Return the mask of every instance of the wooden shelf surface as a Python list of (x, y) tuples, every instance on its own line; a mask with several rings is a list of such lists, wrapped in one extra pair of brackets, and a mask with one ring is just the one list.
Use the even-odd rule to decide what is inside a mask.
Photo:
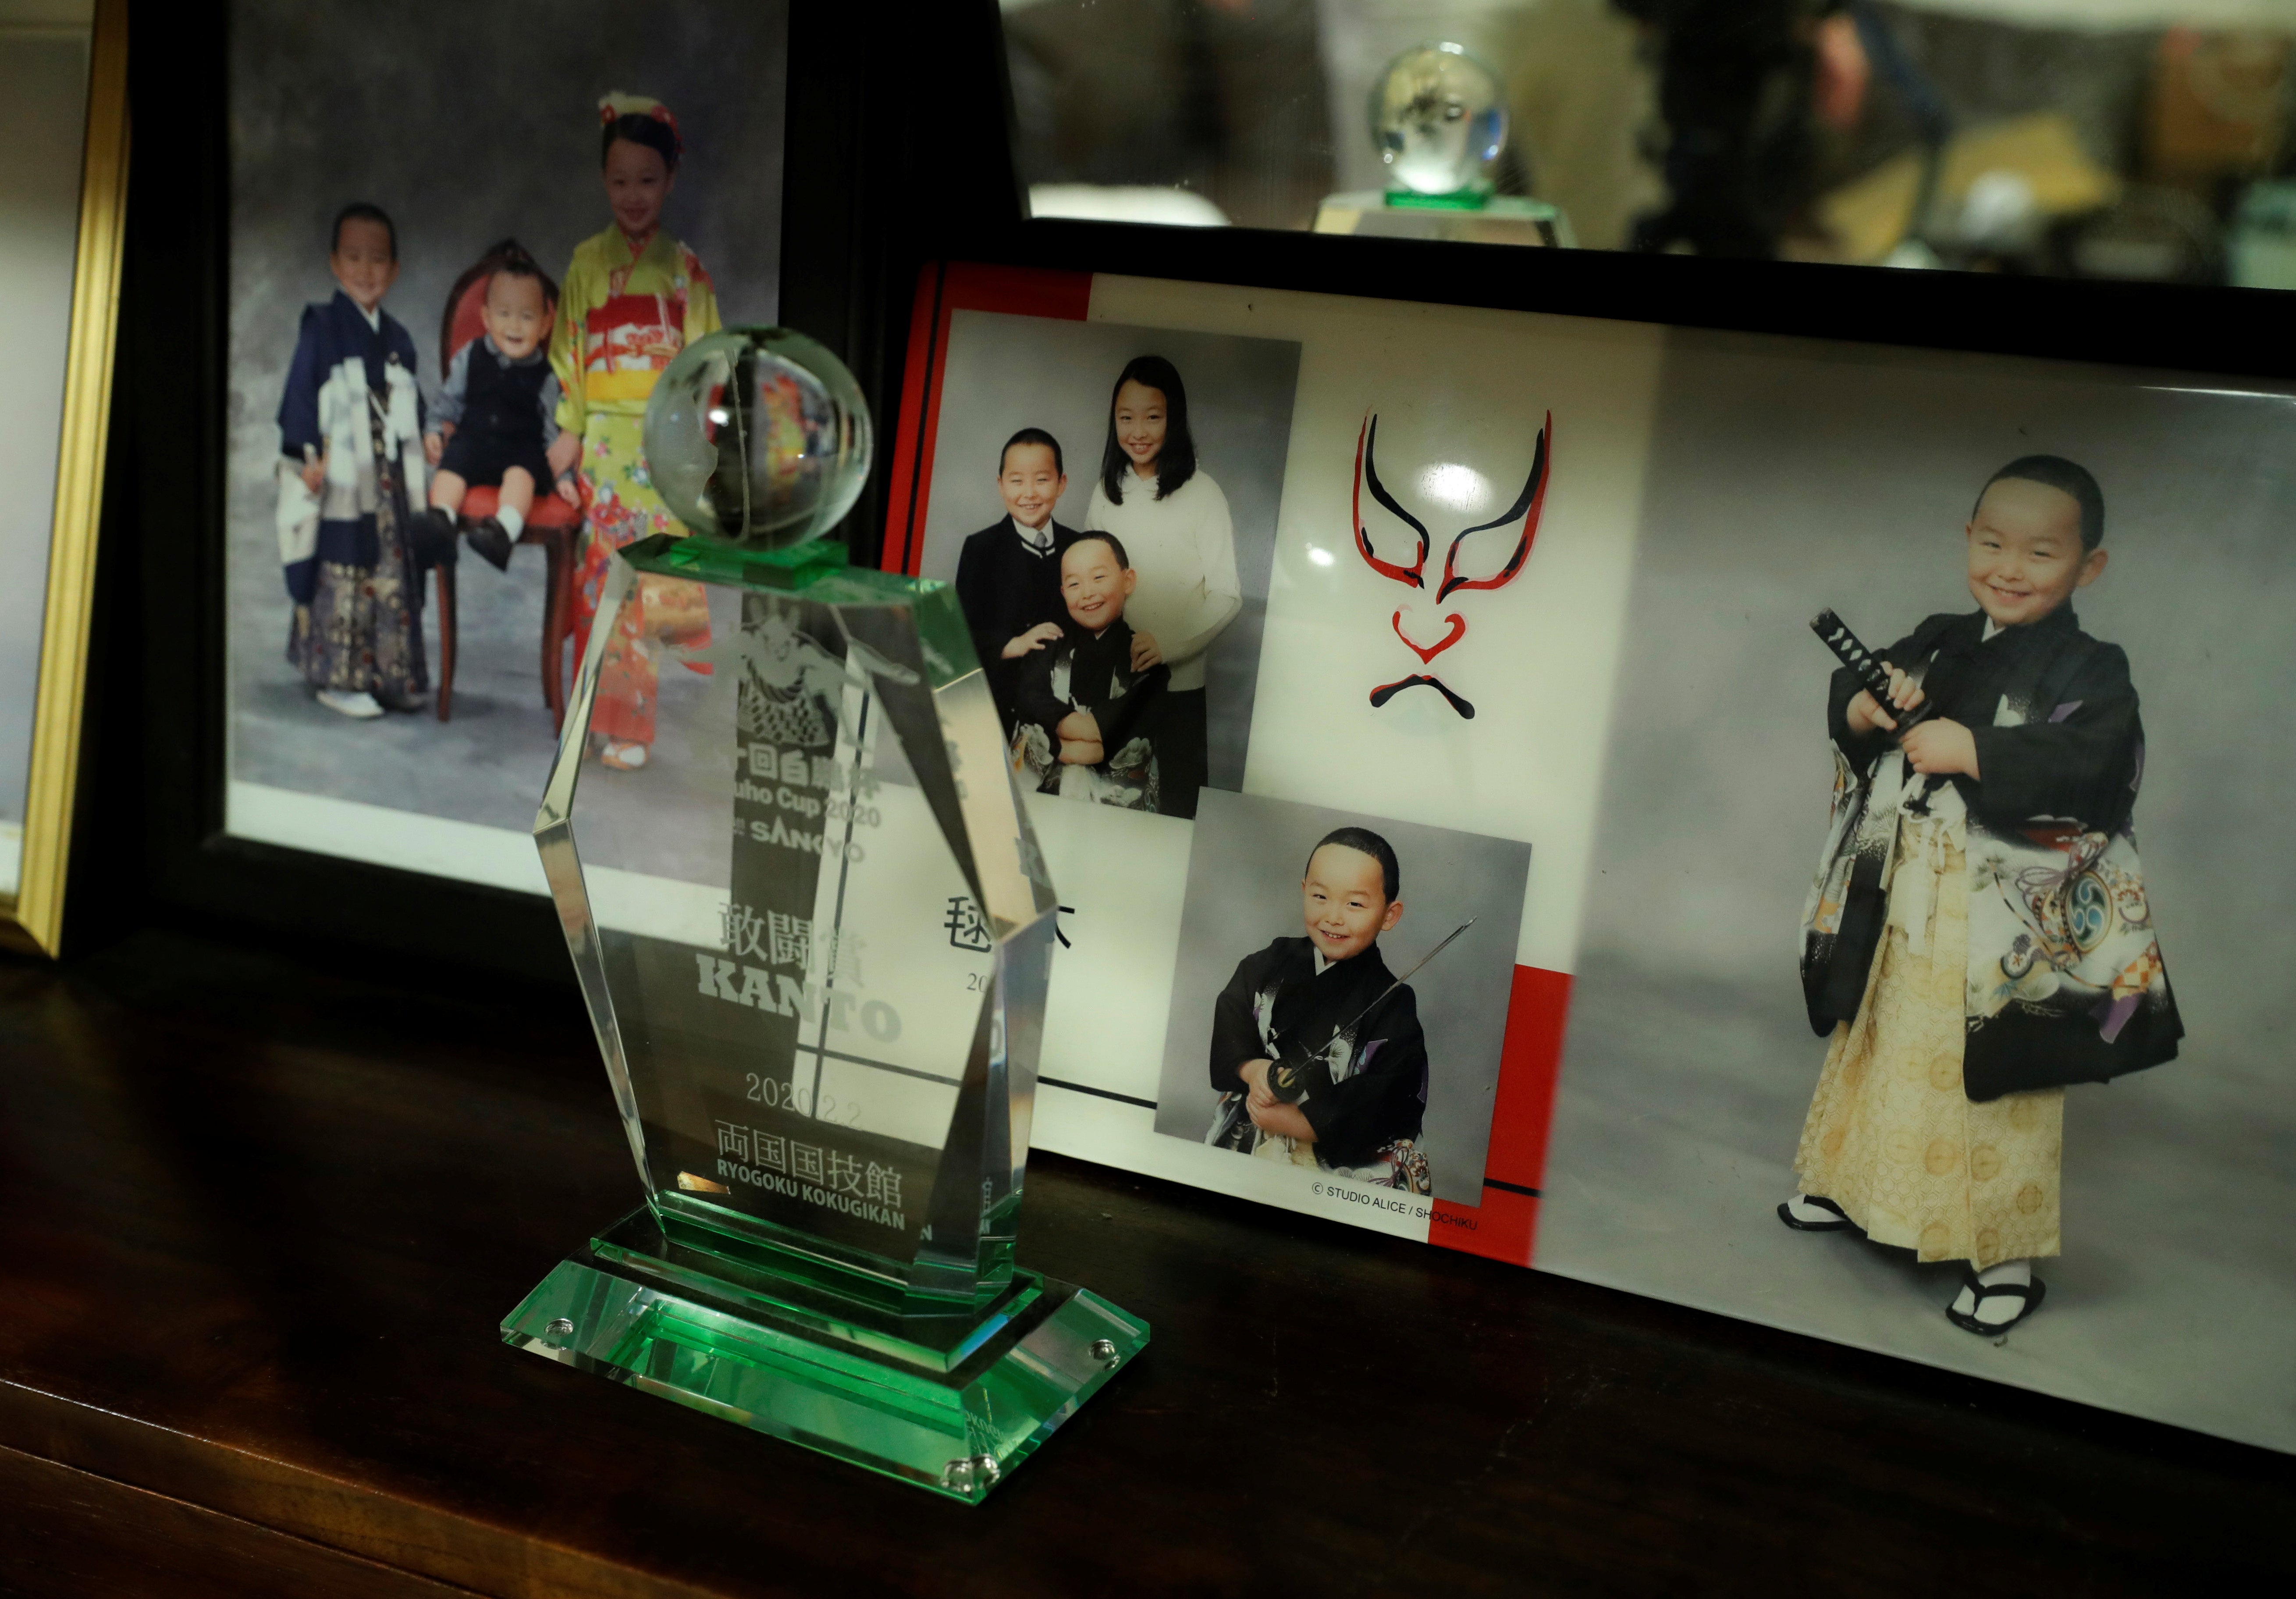
[(1034, 1160), (1021, 1236), (1026, 1264), (1089, 1286), (1153, 1324), (1154, 1345), (981, 1508), (947, 1502), (503, 1346), (496, 1324), (561, 1255), (634, 1202), (636, 1185), (574, 993), (406, 967), (382, 955), (240, 946), (154, 929), (62, 968), (0, 955), (0, 1593), (574, 1595), (1671, 1593), (2141, 1594), (2217, 1585), (2285, 1587), (2296, 1567), (2296, 1464), (2288, 1458), (1697, 1313), (1046, 1155)]

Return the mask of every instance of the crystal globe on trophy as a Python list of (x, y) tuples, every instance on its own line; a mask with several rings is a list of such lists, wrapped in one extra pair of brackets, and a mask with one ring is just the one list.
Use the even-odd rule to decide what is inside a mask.
[(1486, 172), (1505, 147), (1507, 132), (1505, 91), (1497, 76), (1459, 45), (1448, 42), (1419, 45), (1395, 58), (1373, 92), (1370, 107), (1371, 131), (1393, 191), (1430, 197), (1488, 194), (1491, 186)]
[(821, 539), (849, 510), (864, 487), (872, 455), (872, 433), (865, 401), (851, 373), (823, 346), (790, 330), (736, 328), (708, 334), (685, 349), (658, 379), (643, 425), (645, 456), (655, 488), (691, 530), (748, 548), (790, 549)]
[(1015, 1267), (1013, 1255), (1054, 933), (1054, 896), (1004, 754), (998, 718), (947, 586), (853, 567), (829, 533), (857, 501), (868, 474), (873, 433), (858, 385), (830, 351), (788, 330), (740, 327), (696, 340), (658, 378), (643, 426), (648, 473), (692, 536), (647, 537), (619, 552), (593, 626), (534, 833), (642, 1184), (644, 1202), (560, 1264), (502, 1324), (505, 1342), (971, 1502), (981, 1497), (1147, 1342), (1147, 1325), (1086, 1292)]

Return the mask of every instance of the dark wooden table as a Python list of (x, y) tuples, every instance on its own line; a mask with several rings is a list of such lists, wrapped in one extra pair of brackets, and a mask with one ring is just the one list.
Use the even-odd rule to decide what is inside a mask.
[(564, 1250), (635, 1201), (629, 1161), (574, 993), (406, 968), (374, 954), (250, 947), (152, 930), (66, 968), (0, 963), (0, 1593), (493, 1595), (1704, 1593), (2108, 1594), (2280, 1587), (2296, 1570), (2296, 1464), (2278, 1456), (1049, 1156), (1033, 1163), (1022, 1237), (1026, 1262), (1096, 1289), (1153, 1323), (1154, 1346), (980, 1508), (952, 1504), (502, 1346), (496, 1324)]

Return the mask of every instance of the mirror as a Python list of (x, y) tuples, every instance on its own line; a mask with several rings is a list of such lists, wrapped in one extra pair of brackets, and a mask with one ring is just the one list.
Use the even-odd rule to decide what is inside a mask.
[(0, 479), (12, 488), (0, 509), (0, 939), (53, 954), (61, 929), (116, 303), (125, 142), (125, 4), (112, 0), (0, 0), (0, 299), (10, 310), (0, 333)]
[[(2284, 0), (1001, 0), (1022, 171), (1036, 216), (1352, 232), (2062, 276), (2296, 288), (2296, 149), (2287, 135), (2296, 70), (2296, 8)], [(1374, 99), (1404, 53), (1439, 43), (1487, 65), (1503, 85), (1507, 140), (1480, 176), (1501, 209), (1532, 201), (1558, 213), (1552, 226), (1516, 229), (1426, 217), (1423, 202), (1402, 199), (1374, 135)]]

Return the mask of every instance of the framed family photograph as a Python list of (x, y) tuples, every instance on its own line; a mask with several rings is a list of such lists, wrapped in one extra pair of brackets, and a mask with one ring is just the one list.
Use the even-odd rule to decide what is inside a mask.
[[(559, 982), (565, 964), (529, 835), (588, 622), (618, 541), (649, 536), (666, 517), (638, 441), (650, 386), (708, 328), (794, 321), (840, 348), (875, 399), (898, 391), (902, 323), (879, 316), (875, 288), (891, 259), (906, 283), (926, 235), (966, 215), (989, 232), (1018, 221), (1019, 200), (986, 160), (930, 192), (906, 185), (911, 115), (947, 130), (997, 124), (994, 76), (950, 76), (952, 61), (996, 62), (993, 9), (956, 8), (917, 21), (897, 53), (854, 52), (851, 16), (698, 0), (557, 13), (545, 29), (512, 7), (283, 8), (251, 0), (201, 0), (167, 51), (133, 62), (135, 104), (171, 135), (148, 155), (121, 333), (144, 382), (119, 397), (140, 468), (118, 484), (116, 515), (128, 542), (119, 653), (141, 714), (105, 724), (101, 827), (135, 842), (102, 898)], [(618, 708), (617, 773), (642, 783), (661, 706), (703, 685), (647, 644)], [(863, 118), (852, 107), (890, 85), (902, 116)], [(509, 75), (438, 69), (441, 60), (516, 63)], [(801, 39), (816, 67), (793, 82), (787, 63)], [(649, 613), (675, 632), (682, 591)], [(874, 525), (883, 479), (865, 489)]]
[(925, 273), (915, 300), (883, 562), (955, 584), (1062, 906), (1034, 1133), (1039, 1146), (2276, 1447), (2296, 1449), (2296, 1390), (2264, 1330), (2296, 1309), (2270, 1220), (2290, 1208), (2296, 1084), (2279, 1049), (2289, 960), (2268, 925), (2291, 881), (2267, 778), (2289, 755), (2271, 709), (2289, 644), (2276, 597), (2296, 576), (2290, 382), (1053, 268), (951, 262)]
[(9, 381), (0, 399), (0, 471), (13, 488), (0, 519), (0, 941), (55, 954), (63, 935), (65, 891), (78, 800), (98, 527), (110, 417), (127, 160), (126, 4), (105, 2), (0, 10), (0, 43), (12, 86), (4, 111), (9, 135), (0, 163), (0, 201), (11, 221), (0, 242), (0, 284), (11, 310), (4, 339)]
[[(625, 7), (557, 8), (547, 29), (515, 7), (417, 4), (388, 13), (235, 0), (228, 6), (231, 205), (226, 482), (228, 693), (224, 832), (230, 838), (537, 896), (544, 883), (529, 833), (580, 645), (614, 550), (671, 524), (643, 460), (639, 428), (654, 379), (686, 344), (726, 324), (772, 323), (778, 303), (787, 14), (783, 6), (691, 0), (652, 5), (635, 29)], [(644, 763), (655, 695), (698, 692), (699, 679), (675, 668), (630, 681), (618, 761)], [(470, 63), (518, 62), (514, 93), (486, 71), (439, 74), (434, 42), (447, 33)]]

